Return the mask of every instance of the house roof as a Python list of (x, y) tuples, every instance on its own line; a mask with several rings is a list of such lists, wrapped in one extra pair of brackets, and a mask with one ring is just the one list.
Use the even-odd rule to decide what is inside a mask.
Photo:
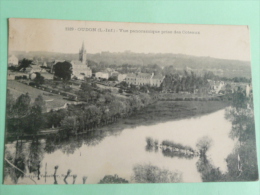
[(137, 76), (139, 78), (147, 78), (147, 79), (151, 78), (152, 75), (148, 73), (138, 73)]
[(13, 55), (9, 56), (9, 59), (17, 59), (18, 61), (18, 59), (15, 55), (11, 54)]
[(118, 76), (120, 74), (118, 72), (114, 72), (113, 71), (112, 76)]
[(106, 72), (97, 72), (94, 74), (109, 74)]
[(129, 73), (128, 75), (127, 73), (127, 77), (135, 77), (137, 76), (133, 73)]
[(153, 79), (163, 79), (165, 77), (162, 75), (155, 75), (154, 74)]

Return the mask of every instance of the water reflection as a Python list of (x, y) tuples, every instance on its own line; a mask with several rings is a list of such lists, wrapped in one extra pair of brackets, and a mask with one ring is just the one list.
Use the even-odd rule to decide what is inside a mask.
[(159, 146), (158, 141), (159, 140), (154, 140), (153, 138), (149, 137), (146, 138), (146, 143), (145, 150), (148, 152), (158, 152), (159, 149), (165, 157), (169, 157), (174, 158), (174, 157), (181, 158), (191, 159), (198, 156), (199, 154), (199, 152), (195, 150), (188, 146), (184, 146), (180, 144), (178, 144), (172, 141), (164, 140), (162, 142)]
[(46, 138), (46, 145), (44, 149), (48, 154), (55, 152), (56, 150), (60, 150), (65, 154), (72, 154), (84, 144), (85, 145), (90, 146), (94, 146), (100, 143), (105, 136), (105, 134), (101, 132), (93, 132), (89, 133), (75, 136), (64, 136), (59, 134), (55, 135), (51, 135)]
[(158, 140), (155, 140), (150, 137), (147, 137), (146, 140), (146, 145), (145, 150), (148, 152), (158, 152), (158, 147), (159, 149), (158, 144)]
[[(196, 152), (199, 151), (196, 146), (198, 139), (206, 135), (211, 137), (214, 141), (214, 145), (207, 153), (211, 158), (211, 162), (219, 167), (222, 172), (226, 170), (226, 163), (225, 159), (232, 150), (234, 143), (228, 136), (232, 125), (224, 117), (224, 109), (217, 112), (198, 118), (173, 121), (150, 126), (140, 126), (136, 128), (127, 129), (120, 131), (103, 132), (99, 131), (75, 136), (57, 135), (53, 135), (41, 140), (31, 140), (22, 141), (22, 147), (15, 148), (16, 142), (6, 144), (6, 154), (9, 152), (12, 157), (11, 159), (14, 164), (15, 154), (16, 151), (24, 154), (17, 155), (16, 158), (21, 157), (22, 161), (25, 165), (24, 169), (21, 162), (19, 166), (24, 170), (26, 176), (27, 174), (35, 175), (38, 184), (50, 183), (59, 184), (68, 184), (97, 183), (107, 175), (120, 175), (120, 177), (130, 182), (135, 182), (132, 178), (135, 165), (142, 165), (149, 164), (158, 168), (158, 170), (167, 170), (174, 173), (177, 170), (182, 173), (182, 182), (200, 182), (203, 178), (197, 166), (196, 162), (200, 159)], [(29, 178), (20, 176), (16, 180), (17, 183), (28, 183)], [(179, 141), (176, 144), (173, 140)], [(7, 177), (10, 177), (8, 170)], [(66, 177), (69, 169), (69, 175)]]
[(43, 144), (37, 139), (33, 139), (29, 147), (29, 153), (27, 162), (29, 171), (29, 173), (36, 172), (37, 172), (38, 178), (39, 181), (39, 177), (40, 173), (41, 162), (44, 156)]
[(212, 161), (209, 160), (206, 155), (201, 155), (196, 164), (197, 168), (201, 175), (203, 182), (210, 182), (217, 181), (221, 181), (222, 176), (223, 176), (219, 168), (215, 168), (212, 164)]
[(26, 168), (25, 159), (26, 161), (25, 145), (23, 141), (21, 140), (17, 140), (15, 144), (15, 151), (13, 154), (7, 147), (6, 150), (5, 173), (5, 178), (8, 174), (9, 175), (12, 181), (16, 184), (19, 178), (23, 178), (26, 171)]
[(54, 169), (55, 170), (54, 173), (54, 184), (58, 184), (57, 179), (57, 172), (58, 166), (55, 166)]

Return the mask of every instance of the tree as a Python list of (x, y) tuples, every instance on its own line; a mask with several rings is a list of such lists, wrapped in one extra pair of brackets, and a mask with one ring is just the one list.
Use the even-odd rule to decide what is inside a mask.
[(148, 93), (149, 91), (148, 87), (145, 85), (144, 85), (140, 87), (140, 91), (144, 93)]
[(18, 66), (18, 70), (19, 72), (22, 68), (24, 72), (25, 71), (27, 67), (28, 67), (32, 64), (33, 60), (31, 60), (24, 58), (21, 62), (20, 60), (20, 65)]
[(93, 90), (90, 84), (86, 82), (85, 82), (81, 84), (80, 89), (84, 91), (84, 92), (88, 92), (88, 93), (92, 91)]
[(31, 99), (28, 93), (24, 94), (23, 94), (18, 97), (14, 106), (16, 114), (17, 119), (18, 118), (22, 118), (28, 115), (28, 114), (30, 110), (30, 105)]
[(35, 75), (36, 73), (36, 77), (34, 79), (35, 84), (38, 86), (44, 83), (44, 79), (43, 75), (42, 77), (40, 73), (36, 72)]
[(102, 114), (100, 109), (96, 106), (94, 105), (90, 105), (92, 106), (85, 107), (84, 110), (84, 118), (85, 126), (84, 124), (85, 128), (87, 125), (90, 129), (92, 128), (100, 123), (101, 117)]
[(212, 145), (213, 141), (212, 139), (207, 136), (203, 136), (205, 137), (200, 138), (197, 143), (196, 146), (200, 151), (201, 153), (201, 155), (205, 155), (205, 154), (209, 149)]
[(105, 103), (108, 104), (109, 104), (114, 101), (115, 98), (114, 97), (111, 93), (106, 93), (105, 95), (104, 93)]
[(139, 99), (140, 98), (142, 103), (144, 104), (142, 105), (146, 105), (150, 104), (151, 100), (151, 97), (147, 94), (142, 93), (139, 95)]
[(136, 95), (134, 96), (133, 96), (129, 99), (130, 103), (130, 105), (133, 111), (136, 111), (140, 109), (143, 105), (143, 104), (140, 98)]
[(220, 172), (219, 167), (216, 168), (209, 159), (208, 160), (206, 156), (201, 156), (196, 163), (197, 169), (199, 173), (200, 171), (201, 177), (203, 182), (210, 182), (225, 181), (225, 175)]
[(27, 121), (27, 128), (25, 130), (29, 133), (33, 134), (37, 134), (38, 132), (42, 127), (45, 124), (43, 115), (42, 112), (44, 108), (45, 110), (45, 103), (42, 97), (42, 96), (39, 95), (35, 100), (35, 101), (30, 110), (30, 114), (28, 116), (25, 120)]
[(46, 104), (42, 96), (43, 95), (39, 95), (39, 96), (35, 98), (34, 105), (35, 106), (36, 106), (40, 107), (42, 112), (45, 112), (46, 110)]
[(246, 96), (242, 91), (241, 89), (237, 89), (239, 90), (233, 94), (233, 97), (232, 106), (236, 108), (236, 109), (245, 108), (247, 107)]
[(9, 89), (7, 90), (6, 105), (6, 112), (7, 118), (12, 118), (14, 110), (15, 100)]
[(125, 89), (129, 86), (128, 85), (125, 81), (122, 81), (119, 85), (120, 88)]
[(72, 67), (71, 63), (70, 63), (66, 61), (64, 62), (59, 62), (54, 65), (54, 75), (55, 77), (60, 78), (64, 80), (70, 80), (71, 78), (72, 71)]
[[(228, 172), (226, 173), (228, 182), (229, 181), (254, 181), (258, 180), (258, 171), (256, 149), (256, 145), (255, 140), (249, 140), (242, 146), (236, 146), (232, 153), (228, 155), (227, 160), (226, 158), (227, 164)], [(240, 166), (237, 165), (240, 164)]]
[(61, 129), (64, 130), (67, 135), (77, 133), (79, 124), (78, 123), (77, 118), (74, 116), (68, 116), (64, 118), (61, 122)]
[(121, 93), (122, 95), (123, 91), (121, 88), (118, 90), (118, 93)]
[(52, 127), (57, 127), (61, 126), (61, 122), (65, 117), (67, 113), (66, 110), (62, 109), (61, 109), (57, 111), (55, 111), (51, 110), (48, 114), (47, 112), (47, 123), (49, 124), (47, 124), (49, 128)]
[(232, 121), (232, 129), (230, 133), (230, 137), (233, 139), (238, 138), (238, 140), (240, 143), (241, 144), (246, 142), (249, 140), (255, 140), (255, 129), (254, 114), (252, 110), (251, 109), (247, 109), (239, 108), (240, 109), (235, 108), (231, 108), (226, 110), (225, 116), (231, 123)]
[(117, 81), (117, 76), (112, 76), (110, 77), (109, 77), (108, 81)]
[(77, 94), (80, 100), (81, 99), (83, 101), (89, 102), (87, 101), (92, 100), (98, 97), (96, 95), (94, 92), (93, 94), (93, 90), (92, 86), (85, 82), (86, 83), (82, 83), (80, 87), (80, 89), (77, 93)]
[(225, 93), (228, 94), (232, 93), (232, 88), (230, 84), (229, 83), (225, 85)]

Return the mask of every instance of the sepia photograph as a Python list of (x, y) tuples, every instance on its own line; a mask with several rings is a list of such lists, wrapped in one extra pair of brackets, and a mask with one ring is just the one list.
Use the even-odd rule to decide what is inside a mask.
[(173, 183), (257, 181), (259, 176), (257, 159), (250, 49), (250, 28), (245, 25), (215, 25), (136, 23), (83, 21), (43, 19), (9, 18), (9, 30), (7, 78), (6, 117), (5, 144), (3, 175), (4, 184), (12, 185), (57, 184), (109, 184), (132, 183)]

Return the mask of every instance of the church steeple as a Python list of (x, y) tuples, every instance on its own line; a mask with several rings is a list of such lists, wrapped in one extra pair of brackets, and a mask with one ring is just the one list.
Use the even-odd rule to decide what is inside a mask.
[(82, 43), (82, 49), (80, 50), (84, 51), (85, 49), (84, 44), (84, 40)]
[(80, 51), (79, 52), (79, 61), (80, 61), (85, 64), (87, 63), (87, 55), (84, 44), (84, 40), (82, 43), (82, 47)]

